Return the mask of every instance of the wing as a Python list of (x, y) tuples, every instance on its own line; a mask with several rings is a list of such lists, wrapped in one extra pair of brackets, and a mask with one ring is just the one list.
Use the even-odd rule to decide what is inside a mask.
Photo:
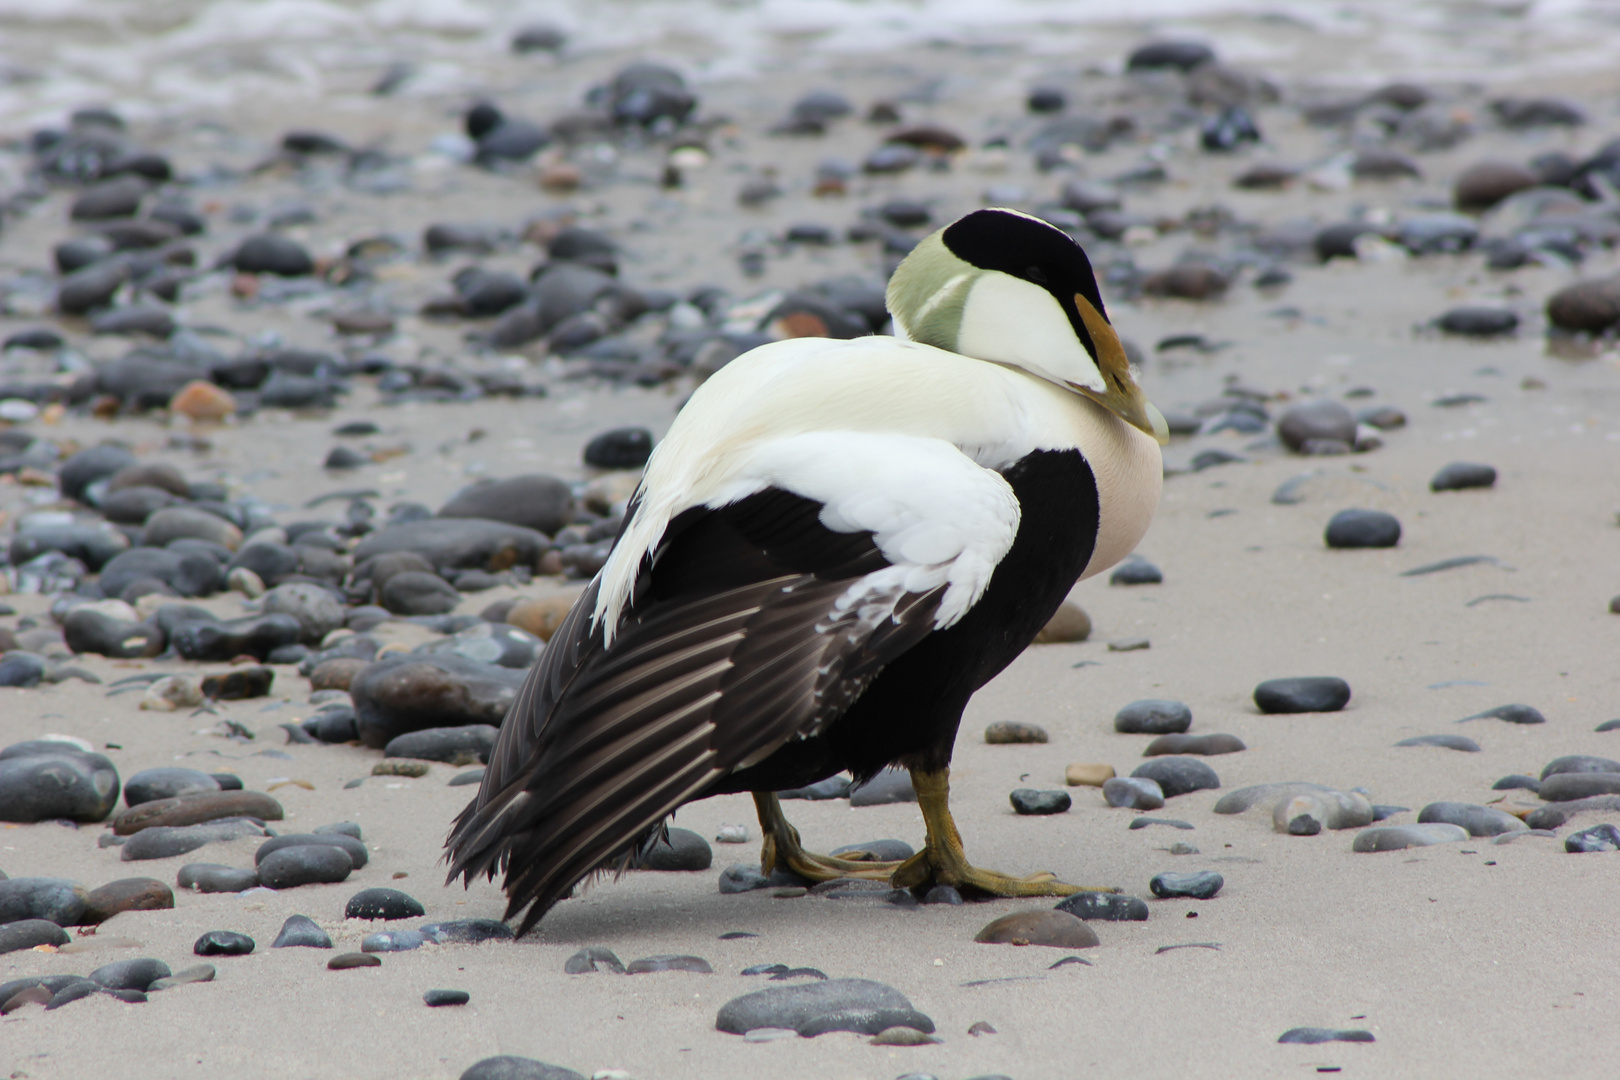
[(677, 513), (645, 553), (611, 639), (594, 620), (602, 579), (592, 582), (561, 625), (508, 713), (477, 798), (458, 817), (448, 842), (451, 876), (505, 873), (509, 918), (528, 904), (523, 933), (583, 878), (626, 850), (667, 815), (735, 769), (758, 763), (791, 738), (813, 735), (848, 707), (888, 662), (970, 607), (1017, 531), (1017, 505), (1003, 479), (933, 439), (801, 436), (762, 448), (719, 495)]

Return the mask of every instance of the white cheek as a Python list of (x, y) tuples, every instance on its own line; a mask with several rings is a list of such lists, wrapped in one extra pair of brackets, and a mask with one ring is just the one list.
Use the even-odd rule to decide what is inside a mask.
[(1098, 369), (1055, 298), (1045, 290), (1004, 273), (987, 272), (974, 281), (964, 306), (956, 352), (970, 357), (1013, 365), (1059, 385), (1067, 383), (1106, 393), (1107, 388)]

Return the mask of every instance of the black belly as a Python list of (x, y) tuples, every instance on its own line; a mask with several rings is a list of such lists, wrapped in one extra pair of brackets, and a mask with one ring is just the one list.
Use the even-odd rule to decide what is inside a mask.
[(1013, 661), (1053, 615), (1091, 559), (1099, 529), (1100, 503), (1093, 471), (1078, 450), (1034, 452), (1002, 472), (1020, 502), (1021, 520), (1013, 545), (998, 566), (984, 595), (955, 626), (928, 634), (920, 643), (886, 666), (844, 714), (814, 738), (791, 741), (759, 764), (730, 774), (707, 794), (784, 789), (806, 785), (848, 769), (861, 780), (894, 763), (939, 770), (949, 762), (961, 716), (970, 696)]

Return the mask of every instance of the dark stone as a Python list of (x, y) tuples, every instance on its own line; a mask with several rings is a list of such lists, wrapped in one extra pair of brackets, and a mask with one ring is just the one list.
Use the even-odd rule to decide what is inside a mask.
[(443, 989), (433, 989), (425, 992), (423, 996), (424, 1003), (429, 1007), (435, 1007), (463, 1005), (470, 1001), (470, 995), (467, 991)]
[(777, 793), (779, 800), (787, 800), (800, 799), (814, 801), (848, 798), (853, 784), (849, 778), (842, 776), (833, 776), (814, 784), (799, 788), (782, 790)]
[(499, 730), (489, 724), (473, 724), (459, 727), (423, 729), (398, 736), (387, 743), (384, 749), (385, 756), (444, 762), (454, 764), (487, 763)]
[(661, 871), (700, 871), (709, 869), (713, 859), (712, 848), (702, 836), (690, 830), (679, 828), (668, 828), (666, 837), (658, 840), (636, 859), (633, 865), (635, 869)]
[[(0, 925), (0, 955), (34, 948), (38, 946), (60, 946), (70, 943), (71, 937), (54, 922), (44, 919), (21, 919)], [(9, 999), (9, 995), (0, 995), (0, 1006)]]
[(1484, 161), (1469, 167), (1459, 175), (1453, 186), (1453, 201), (1459, 210), (1476, 213), (1489, 209), (1515, 193), (1536, 186), (1539, 180), (1531, 170), (1517, 163), (1504, 161)]
[(255, 864), (261, 867), (268, 856), (283, 849), (307, 845), (326, 846), (342, 849), (350, 858), (353, 869), (359, 869), (365, 866), (369, 860), (369, 851), (361, 840), (347, 833), (316, 833), (285, 834), (271, 838), (259, 846), (255, 854)]
[(411, 951), (420, 948), (426, 943), (426, 939), (418, 931), (406, 929), (382, 931), (366, 935), (362, 942), (362, 952), (370, 953)]
[(222, 569), (214, 559), (202, 554), (157, 548), (137, 547), (115, 556), (101, 569), (100, 586), (107, 595), (118, 596), (131, 585), (143, 579), (156, 579), (183, 597), (198, 597), (213, 594), (223, 584), (224, 576)]
[(190, 621), (182, 623), (171, 632), (170, 643), (184, 659), (199, 661), (226, 661), (242, 655), (249, 655), (263, 661), (280, 646), (296, 644), (302, 632), (298, 620), (288, 615), (270, 614), (223, 622)]
[(1158, 809), (1164, 805), (1165, 794), (1156, 780), (1140, 777), (1111, 777), (1103, 783), (1102, 792), (1106, 802), (1110, 807), (1146, 810)]
[(1479, 229), (1476, 221), (1464, 216), (1444, 213), (1419, 215), (1407, 219), (1400, 224), (1396, 232), (1396, 240), (1414, 255), (1453, 254), (1468, 250), (1478, 237)]
[(1476, 488), (1488, 488), (1494, 486), (1497, 476), (1496, 468), (1488, 465), (1463, 462), (1453, 462), (1440, 469), (1430, 481), (1430, 489), (1435, 492)]
[(203, 863), (183, 865), (177, 873), (177, 883), (181, 888), (203, 893), (240, 892), (256, 887), (260, 884), (257, 869), (231, 867), (220, 864)]
[(1235, 736), (1223, 733), (1213, 733), (1201, 735), (1181, 734), (1168, 734), (1159, 736), (1150, 742), (1143, 752), (1144, 758), (1176, 754), (1186, 754), (1202, 756), (1214, 756), (1242, 751), (1247, 749), (1245, 744)]
[[(177, 504), (182, 500), (172, 493), (156, 487), (138, 486), (118, 490), (109, 494), (100, 507), (104, 517), (110, 522), (117, 524), (141, 525), (155, 512)], [(12, 554), (13, 561), (17, 561), (17, 556)]]
[(527, 160), (551, 142), (550, 133), (542, 126), (532, 121), (519, 118), (505, 118), (499, 124), (476, 140), (475, 161), (487, 166), (497, 162), (518, 162)]
[(1536, 777), (1520, 774), (1511, 774), (1498, 779), (1492, 786), (1492, 790), (1528, 790), (1532, 792), (1539, 792), (1540, 782)]
[(89, 973), (89, 979), (110, 990), (135, 990), (144, 991), (156, 980), (169, 977), (172, 973), (167, 964), (152, 958), (133, 958), (107, 964)]
[(13, 650), (0, 657), (0, 687), (36, 687), (42, 680), (46, 671), (46, 664), (44, 658), (34, 654), (19, 650)]
[(142, 334), (159, 339), (166, 339), (174, 333), (177, 325), (172, 315), (165, 309), (153, 306), (136, 306), (108, 311), (93, 315), (90, 320), (90, 331), (95, 334)]
[(1109, 580), (1109, 585), (1133, 585), (1162, 583), (1163, 575), (1159, 568), (1147, 560), (1133, 555), (1122, 562), (1112, 573)]
[(1546, 718), (1535, 708), (1521, 704), (1509, 704), (1500, 706), (1463, 718), (1462, 722), (1480, 719), (1497, 719), (1516, 724), (1540, 724), (1546, 722)]
[(394, 614), (409, 615), (436, 615), (450, 613), (460, 603), (460, 596), (455, 587), (436, 574), (417, 571), (409, 571), (393, 575), (379, 591), (381, 605)]
[(294, 947), (307, 947), (323, 949), (330, 949), (334, 947), (329, 936), (312, 919), (302, 915), (293, 915), (286, 920), (271, 947), (275, 948)]
[(1259, 143), (1262, 137), (1257, 125), (1249, 111), (1241, 106), (1233, 105), (1204, 121), (1200, 129), (1200, 141), (1204, 149), (1215, 152), (1231, 152), (1245, 143)]
[(1048, 734), (1044, 729), (1037, 725), (1013, 721), (1000, 721), (987, 726), (984, 733), (985, 743), (994, 745), (1007, 744), (1046, 744), (1049, 740)]
[(1307, 443), (1318, 440), (1342, 442), (1351, 445), (1355, 442), (1355, 418), (1345, 406), (1335, 401), (1320, 400), (1290, 407), (1282, 413), (1277, 422), (1278, 436), (1287, 447), (1296, 452), (1305, 452)]
[(767, 887), (770, 883), (769, 878), (758, 867), (741, 864), (734, 864), (721, 873), (718, 883), (719, 892), (724, 895), (734, 894), (751, 891)]
[(1565, 772), (1544, 777), (1538, 793), (1541, 799), (1550, 802), (1567, 802), (1592, 796), (1620, 794), (1620, 772)]
[(1481, 748), (1474, 740), (1458, 735), (1439, 734), (1416, 736), (1398, 741), (1395, 747), (1408, 747), (1431, 746), (1451, 749), (1464, 752), (1478, 752)]
[(1288, 1030), (1278, 1037), (1278, 1043), (1306, 1044), (1319, 1044), (1333, 1041), (1370, 1043), (1376, 1041), (1370, 1031), (1357, 1029), (1339, 1030), (1326, 1028), (1302, 1027)]
[(400, 891), (387, 888), (370, 888), (357, 893), (348, 902), (345, 909), (345, 918), (376, 920), (395, 920), (425, 915), (425, 910), (419, 901)]
[(624, 965), (612, 951), (602, 947), (585, 947), (569, 957), (565, 964), (564, 971), (568, 974), (576, 974), (593, 973), (603, 969), (622, 975), (625, 971)]
[(1511, 97), (1491, 101), (1490, 106), (1491, 110), (1505, 127), (1520, 129), (1555, 126), (1578, 126), (1587, 122), (1586, 114), (1578, 104), (1567, 99), (1555, 97), (1540, 97), (1524, 98)]
[[(427, 643), (415, 650), (418, 655), (455, 654), (480, 663), (491, 664), (511, 669), (525, 670), (531, 666), (544, 648), (544, 641), (526, 630), (512, 625), (481, 622), (441, 639)], [(458, 577), (458, 586), (465, 585), (460, 579), (468, 575), (482, 574), (482, 571), (463, 571)]]
[(1187, 757), (1161, 757), (1145, 763), (1133, 770), (1132, 778), (1152, 780), (1157, 783), (1167, 799), (1199, 790), (1220, 788), (1220, 782), (1216, 773), (1205, 763), (1195, 758)]
[(0, 878), (0, 925), (31, 919), (42, 919), (64, 926), (80, 925), (87, 905), (88, 894), (82, 885), (66, 879), (39, 877)]
[(1361, 509), (1348, 509), (1336, 513), (1330, 520), (1324, 534), (1324, 541), (1328, 547), (1339, 549), (1368, 548), (1388, 548), (1397, 545), (1401, 535), (1401, 525), (1393, 515), (1381, 511)]
[(653, 450), (653, 436), (646, 428), (631, 427), (610, 430), (593, 437), (586, 445), (583, 455), (584, 462), (594, 467), (608, 469), (633, 469), (643, 467)]
[(438, 570), (463, 569), (481, 569), (497, 573), (518, 565), (534, 568), (543, 553), (551, 547), (549, 538), (539, 531), (503, 522), (474, 519), (433, 518), (385, 527), (367, 535), (352, 553), (356, 566), (375, 556), (399, 552), (419, 554)]
[(1544, 780), (1555, 775), (1577, 773), (1620, 773), (1620, 761), (1591, 755), (1565, 755), (1557, 758), (1548, 763), (1540, 773), (1540, 779)]
[(432, 728), (478, 724), (499, 726), (525, 676), (523, 672), (477, 663), (455, 654), (389, 657), (362, 670), (350, 683), (359, 738), (367, 746), (380, 749), (401, 734)]
[(73, 525), (28, 528), (15, 534), (8, 547), (11, 564), (20, 565), (47, 552), (56, 551), (77, 559), (93, 571), (99, 571), (108, 561), (129, 548), (128, 538), (116, 530), (100, 525)]
[(549, 535), (554, 534), (572, 522), (576, 514), (576, 505), (570, 486), (564, 481), (546, 474), (529, 474), (502, 480), (486, 481), (464, 489), (451, 498), (438, 513), (439, 518), (471, 518), (510, 523)]
[(732, 999), (719, 1009), (716, 1021), (717, 1030), (740, 1035), (759, 1028), (786, 1028), (796, 1030), (801, 1036), (810, 1037), (832, 1031), (848, 1031), (871, 1035), (892, 1027), (908, 1027), (931, 1034), (936, 1028), (932, 1020), (915, 1009), (904, 995), (881, 983), (863, 979), (838, 979), (764, 989)]
[(458, 1080), (586, 1080), (581, 1074), (575, 1071), (529, 1058), (509, 1055), (501, 1055), (480, 1060), (463, 1072)]
[(1146, 902), (1137, 897), (1118, 894), (1083, 892), (1071, 895), (1058, 903), (1055, 908), (1085, 920), (1110, 921), (1143, 921), (1149, 918), (1149, 909)]
[(254, 951), (256, 944), (252, 938), (244, 934), (226, 930), (217, 930), (207, 932), (198, 938), (194, 945), (194, 954), (201, 956), (213, 956), (220, 955), (233, 956), (248, 955)]
[(479, 944), (494, 940), (511, 940), (514, 936), (513, 930), (503, 922), (491, 919), (470, 919), (449, 921), (426, 924), (418, 929), (425, 940), (439, 944)]
[(73, 200), (69, 216), (76, 221), (99, 221), (121, 217), (131, 217), (137, 213), (142, 200), (149, 190), (149, 185), (144, 179), (134, 176), (120, 176), (88, 187)]
[(1519, 327), (1519, 318), (1513, 311), (1500, 308), (1471, 306), (1452, 309), (1440, 316), (1435, 325), (1447, 333), (1475, 337), (1489, 337), (1512, 334)]
[(1580, 282), (1560, 289), (1548, 299), (1546, 309), (1548, 319), (1556, 328), (1577, 333), (1600, 334), (1620, 325), (1620, 277)]
[(86, 978), (68, 984), (59, 989), (46, 1006), (46, 1010), (52, 1010), (93, 995), (103, 993), (106, 989), (96, 982)]
[(630, 64), (617, 74), (608, 88), (608, 104), (615, 122), (650, 126), (662, 120), (679, 124), (685, 121), (696, 105), (696, 98), (686, 87), (683, 78), (674, 70), (659, 64), (644, 61)]
[(124, 810), (114, 821), (114, 830), (120, 835), (130, 835), (151, 827), (186, 826), (232, 818), (247, 818), (262, 821), (278, 821), (284, 818), (284, 810), (274, 798), (262, 792), (235, 790), (223, 790), (216, 792), (202, 792), (166, 799), (152, 800)]
[(1426, 805), (1420, 812), (1418, 818), (1419, 824), (1446, 823), (1465, 828), (1472, 837), (1491, 837), (1524, 830), (1526, 826), (1518, 817), (1493, 807), (1455, 802), (1437, 802)]
[(121, 261), (108, 260), (80, 268), (63, 278), (58, 287), (56, 297), (56, 309), (64, 315), (84, 315), (110, 303), (114, 295), (129, 277), (129, 267)]
[(889, 768), (878, 773), (865, 783), (850, 789), (850, 807), (858, 807), (916, 801), (917, 797), (908, 770)]
[(331, 958), (327, 963), (327, 968), (331, 970), (342, 970), (381, 966), (381, 959), (371, 954), (362, 952), (340, 954)]
[(300, 557), (290, 546), (266, 541), (261, 541), (246, 545), (238, 551), (226, 567), (227, 572), (239, 568), (251, 569), (265, 584), (273, 584), (283, 577), (296, 572), (300, 564)]
[(87, 489), (98, 480), (112, 476), (121, 470), (136, 463), (136, 457), (121, 445), (103, 444), (77, 452), (66, 459), (58, 472), (58, 484), (62, 494), (68, 498), (83, 501)]
[(1072, 800), (1069, 794), (1063, 791), (1042, 791), (1034, 789), (1021, 788), (1013, 791), (1009, 796), (1011, 804), (1017, 814), (1029, 816), (1050, 815), (1065, 812), (1071, 808)]
[(1340, 711), (1351, 699), (1351, 689), (1343, 679), (1332, 677), (1301, 677), (1267, 680), (1256, 687), (1253, 696), (1256, 705), (1265, 714), (1283, 714)]
[(125, 861), (139, 861), (172, 857), (188, 853), (214, 842), (226, 842), (244, 837), (265, 835), (263, 827), (247, 819), (234, 819), (187, 826), (158, 826), (142, 829), (129, 838), (120, 848), (120, 858)]
[(1565, 850), (1570, 853), (1583, 853), (1606, 852), (1620, 850), (1620, 828), (1605, 822), (1572, 833), (1565, 838)]
[(1155, 875), (1150, 882), (1150, 890), (1159, 898), (1173, 898), (1182, 897), (1200, 899), (1209, 899), (1215, 896), (1224, 885), (1224, 877), (1214, 870), (1188, 873), (1176, 873), (1166, 872)]
[(1144, 44), (1132, 51), (1127, 60), (1126, 69), (1132, 71), (1170, 69), (1188, 72), (1200, 65), (1215, 60), (1214, 52), (1208, 46), (1201, 43), (1189, 41), (1163, 40)]
[(115, 765), (103, 754), (81, 751), (71, 745), (39, 740), (31, 744), (15, 744), (0, 755), (0, 822), (28, 823), (56, 819), (67, 819), (86, 823), (100, 821), (116, 806), (121, 786)]
[(1142, 699), (1125, 705), (1115, 716), (1114, 725), (1116, 732), (1131, 734), (1149, 734), (1158, 735), (1187, 732), (1193, 719), (1190, 708), (1182, 702), (1164, 699)]
[(271, 889), (287, 889), (309, 884), (343, 882), (355, 868), (350, 855), (342, 848), (323, 843), (297, 845), (273, 851), (258, 862), (258, 875), (261, 884)]
[(314, 261), (306, 249), (295, 241), (277, 234), (260, 234), (248, 238), (239, 245), (233, 257), (233, 264), (238, 271), (245, 273), (268, 273), (286, 277), (310, 275), (314, 270)]
[[(204, 695), (211, 700), (244, 700), (268, 696), (275, 673), (270, 668), (261, 666), (247, 666), (236, 668), (222, 675), (208, 676), (202, 680), (201, 689)], [(278, 653), (283, 646), (271, 651), (271, 657)]]
[(129, 878), (111, 882), (91, 891), (87, 896), (85, 913), (82, 917), (86, 924), (98, 924), (123, 911), (140, 910), (165, 910), (174, 908), (174, 893), (165, 883), (152, 878)]

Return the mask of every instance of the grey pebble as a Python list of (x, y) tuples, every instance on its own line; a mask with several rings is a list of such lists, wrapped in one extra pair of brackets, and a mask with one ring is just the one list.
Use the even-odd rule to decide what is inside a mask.
[(0, 925), (28, 919), (44, 919), (62, 926), (77, 926), (85, 913), (89, 894), (81, 884), (67, 879), (40, 877), (0, 878)]
[(194, 942), (193, 952), (200, 956), (213, 956), (218, 955), (235, 956), (252, 954), (257, 944), (248, 935), (237, 932), (224, 930), (216, 930), (204, 933)]
[[(1138, 766), (1131, 774), (1132, 779), (1148, 779), (1157, 783), (1167, 799), (1204, 789), (1218, 789), (1221, 784), (1215, 771), (1202, 761), (1193, 757), (1172, 756), (1155, 758)], [(1144, 806), (1139, 809), (1156, 809)]]
[(1191, 830), (1195, 828), (1191, 823), (1176, 819), (1166, 819), (1141, 816), (1132, 820), (1128, 826), (1129, 830), (1137, 830), (1156, 825), (1162, 825), (1183, 830)]
[(369, 853), (365, 845), (358, 839), (345, 833), (297, 833), (281, 835), (270, 839), (259, 846), (255, 854), (255, 864), (261, 867), (270, 854), (289, 848), (303, 846), (322, 846), (342, 849), (349, 858), (353, 869), (359, 869), (365, 866), (369, 860)]
[(864, 784), (852, 788), (849, 795), (851, 807), (859, 807), (916, 801), (916, 795), (908, 770), (891, 768), (881, 771)]
[(177, 874), (177, 883), (181, 888), (203, 893), (240, 892), (256, 887), (260, 884), (258, 870), (250, 868), (239, 868), (218, 864), (188, 864), (181, 867)]
[(1149, 908), (1146, 902), (1137, 897), (1120, 894), (1081, 892), (1065, 898), (1056, 905), (1057, 909), (1089, 921), (1143, 921), (1149, 918)]
[(1183, 754), (1203, 756), (1217, 756), (1247, 750), (1246, 744), (1235, 736), (1223, 733), (1198, 734), (1171, 734), (1161, 735), (1151, 741), (1143, 752), (1143, 757)]
[(583, 1075), (573, 1070), (529, 1058), (510, 1055), (501, 1055), (483, 1059), (472, 1065), (461, 1074), (459, 1080), (586, 1080)]
[(1568, 835), (1565, 839), (1565, 850), (1572, 853), (1606, 852), (1620, 850), (1620, 828), (1608, 823), (1604, 823), (1579, 830)]
[(1396, 546), (1401, 536), (1401, 525), (1393, 515), (1382, 511), (1362, 509), (1347, 509), (1337, 513), (1330, 519), (1324, 534), (1324, 543), (1331, 549), (1388, 548)]
[(1472, 837), (1491, 837), (1510, 832), (1522, 831), (1528, 828), (1522, 820), (1502, 810), (1481, 805), (1442, 801), (1429, 804), (1420, 811), (1418, 819), (1420, 824), (1437, 823), (1447, 823), (1463, 827)]
[(1494, 486), (1498, 474), (1494, 467), (1482, 464), (1462, 462), (1453, 462), (1443, 467), (1431, 478), (1430, 489), (1435, 492), (1462, 490), (1476, 488), (1488, 488)]
[(423, 996), (424, 1003), (429, 1007), (436, 1007), (462, 1005), (467, 1004), (470, 1000), (470, 995), (467, 991), (444, 989), (433, 989), (425, 992)]
[(1538, 724), (1545, 723), (1546, 719), (1541, 712), (1530, 706), (1521, 704), (1506, 704), (1462, 718), (1459, 722), (1465, 722), (1480, 719), (1497, 719), (1516, 724)]
[(349, 852), (340, 847), (327, 844), (298, 844), (270, 852), (258, 862), (258, 872), (260, 883), (267, 887), (279, 890), (320, 883), (337, 883), (346, 880), (355, 867)]
[(1469, 839), (1467, 830), (1457, 825), (1444, 823), (1398, 826), (1375, 826), (1358, 833), (1352, 844), (1352, 851), (1364, 853), (1395, 851), (1417, 846), (1426, 846)]
[(1209, 899), (1215, 896), (1224, 885), (1224, 877), (1214, 870), (1188, 873), (1163, 872), (1156, 875), (1150, 880), (1150, 888), (1154, 895), (1163, 898), (1182, 898)]
[(612, 951), (601, 947), (585, 947), (569, 957), (565, 964), (564, 971), (568, 974), (578, 974), (591, 973), (604, 969), (622, 975), (625, 971), (624, 965)]
[(270, 948), (302, 947), (330, 949), (334, 947), (329, 935), (309, 918), (303, 915), (292, 915), (285, 922)]
[(345, 909), (345, 919), (395, 920), (426, 915), (420, 902), (401, 891), (382, 887), (373, 887), (361, 891), (350, 898)]
[(506, 923), (492, 919), (469, 919), (428, 923), (419, 928), (418, 932), (428, 941), (438, 944), (478, 944), (495, 940), (512, 940), (515, 932)]
[(171, 976), (172, 972), (167, 964), (152, 958), (134, 958), (110, 963), (90, 972), (88, 978), (104, 987), (116, 990), (131, 989), (145, 991), (154, 981)]
[(1302, 1044), (1319, 1044), (1333, 1041), (1370, 1043), (1375, 1041), (1374, 1036), (1369, 1031), (1357, 1029), (1341, 1030), (1311, 1027), (1292, 1028), (1279, 1036), (1277, 1043)]
[[(16, 952), (42, 946), (61, 946), (69, 943), (71, 938), (60, 926), (48, 919), (20, 919), (0, 925), (0, 954)], [(4, 999), (0, 997), (0, 1004), (4, 1004)]]
[(1459, 735), (1437, 734), (1410, 737), (1393, 744), (1398, 747), (1412, 747), (1429, 746), (1445, 748), (1465, 752), (1480, 752), (1480, 747), (1474, 740)]
[(1267, 680), (1257, 685), (1252, 696), (1256, 704), (1264, 714), (1290, 714), (1340, 711), (1349, 701), (1352, 693), (1349, 686), (1341, 677), (1301, 677)]
[(1164, 806), (1164, 793), (1156, 780), (1133, 777), (1129, 778), (1113, 777), (1104, 782), (1102, 793), (1109, 806), (1141, 810), (1153, 810)]
[(1192, 715), (1190, 708), (1182, 702), (1168, 699), (1142, 699), (1127, 704), (1118, 711), (1114, 719), (1114, 728), (1118, 733), (1163, 735), (1185, 733), (1191, 725)]
[(701, 871), (709, 869), (713, 860), (713, 849), (702, 836), (691, 830), (680, 828), (668, 828), (666, 836), (660, 838), (636, 858), (632, 865), (636, 869), (652, 871)]
[(1520, 774), (1510, 774), (1499, 779), (1493, 783), (1492, 790), (1512, 790), (1521, 789), (1533, 792), (1539, 791), (1540, 782), (1536, 777)]
[(895, 1026), (905, 1026), (930, 1034), (936, 1029), (933, 1020), (916, 1010), (903, 994), (889, 986), (867, 979), (839, 979), (769, 988), (736, 997), (721, 1007), (716, 1018), (716, 1030), (741, 1035), (759, 1028), (785, 1028), (797, 1031), (801, 1036), (811, 1037), (830, 1031), (848, 1031), (871, 1035)]
[(406, 929), (375, 932), (362, 938), (361, 951), (369, 953), (411, 951), (419, 948), (426, 943), (426, 938), (418, 931)]
[(713, 968), (704, 958), (688, 955), (662, 954), (635, 959), (624, 967), (627, 975), (670, 971), (677, 971), (712, 974)]
[(1029, 816), (1052, 815), (1068, 811), (1073, 803), (1070, 795), (1064, 791), (1047, 791), (1025, 788), (1013, 790), (1009, 797), (1012, 806), (1017, 814)]
[(1146, 559), (1134, 555), (1129, 557), (1112, 571), (1109, 581), (1110, 585), (1119, 585), (1124, 586), (1163, 583), (1163, 575), (1161, 570)]
[(1563, 774), (1582, 773), (1620, 773), (1620, 761), (1593, 755), (1565, 755), (1554, 759), (1545, 766), (1540, 774), (1540, 779), (1544, 781), (1552, 776)]

